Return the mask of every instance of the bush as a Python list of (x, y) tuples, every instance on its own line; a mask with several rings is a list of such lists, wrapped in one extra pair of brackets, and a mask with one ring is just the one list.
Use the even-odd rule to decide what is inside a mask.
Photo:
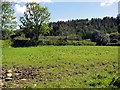
[(33, 46), (37, 46), (39, 42), (37, 42), (30, 40), (13, 40), (13, 44), (10, 46), (15, 47), (26, 47)]
[(0, 47), (8, 47), (12, 45), (12, 42), (9, 40), (0, 40)]
[(54, 45), (54, 42), (56, 41), (48, 40), (41, 40), (41, 42), (40, 40), (38, 45)]
[[(78, 38), (76, 35), (70, 35), (72, 36), (68, 36), (68, 40), (77, 40)], [(82, 40), (81, 39), (81, 38), (78, 39)]]
[(85, 46), (83, 45), (88, 46), (95, 46), (95, 42), (91, 42), (90, 40), (83, 40), (79, 41), (67, 40), (67, 42), (64, 38), (60, 38), (57, 40), (52, 40), (44, 39), (40, 41), (42, 42), (38, 44), (41, 45), (50, 45), (61, 46), (68, 45), (81, 46), (79, 45)]
[(120, 42), (116, 42), (118, 43), (107, 43), (107, 46), (120, 46)]
[(111, 33), (109, 37), (110, 37), (111, 40), (116, 39), (120, 40), (120, 35), (117, 31), (116, 33)]
[(97, 44), (94, 42), (92, 42), (88, 40), (83, 40), (81, 41), (73, 41), (73, 45), (78, 46), (95, 46)]
[(115, 79), (115, 77), (113, 77), (112, 82), (111, 80), (110, 86), (120, 88), (120, 77), (119, 77)]
[(53, 44), (59, 46), (63, 45), (67, 45), (69, 43), (64, 39), (60, 38)]
[(63, 38), (59, 38), (58, 40), (54, 40), (42, 39), (39, 41), (38, 42), (30, 40), (13, 40), (12, 48), (13, 47), (27, 47), (31, 46), (44, 45), (48, 45), (61, 46), (69, 45), (80, 46), (95, 46), (96, 45), (95, 42), (91, 42), (90, 40), (85, 40), (77, 41), (67, 40)]
[(113, 39), (109, 42), (113, 43), (117, 43), (118, 41), (118, 39)]
[(91, 39), (91, 41), (96, 42), (96, 45), (106, 45), (109, 41), (110, 43), (110, 38), (105, 34), (98, 31), (94, 31), (96, 32), (93, 32)]

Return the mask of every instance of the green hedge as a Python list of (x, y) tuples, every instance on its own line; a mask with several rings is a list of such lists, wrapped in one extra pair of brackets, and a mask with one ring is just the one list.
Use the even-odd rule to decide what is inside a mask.
[(118, 43), (108, 43), (107, 46), (120, 46), (120, 42), (116, 42)]
[(95, 46), (96, 44), (97, 43), (86, 40), (83, 40), (79, 41), (74, 41), (73, 40), (72, 45), (79, 46)]
[(39, 42), (37, 42), (30, 40), (13, 40), (13, 42), (11, 46), (14, 47), (26, 47), (33, 46), (37, 46)]
[[(62, 46), (68, 45), (81, 46), (96, 46), (96, 43), (94, 42), (89, 41), (91, 40), (85, 40), (77, 41), (73, 40), (75, 41), (70, 40), (66, 40), (62, 38), (57, 39), (59, 40), (52, 40), (44, 39), (40, 41), (37, 42), (29, 40), (13, 40), (13, 43), (12, 43), (9, 41), (4, 41), (4, 46), (3, 44), (4, 47), (9, 46), (12, 44), (12, 47), (27, 47), (32, 46), (43, 45), (47, 45)], [(108, 43), (107, 46), (119, 46), (120, 44), (120, 43)]]
[(61, 46), (69, 45), (80, 46), (95, 46), (96, 45), (95, 42), (87, 41), (89, 40), (75, 41), (70, 40), (72, 41), (68, 40), (66, 40), (62, 38), (57, 39), (59, 40), (44, 40), (44, 39), (40, 41), (36, 42), (29, 40), (14, 40), (12, 46), (13, 47), (27, 47), (31, 46), (44, 45), (48, 45)]

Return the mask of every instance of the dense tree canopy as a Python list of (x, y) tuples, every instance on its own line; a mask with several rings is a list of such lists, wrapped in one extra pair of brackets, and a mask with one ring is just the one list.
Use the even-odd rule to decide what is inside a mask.
[(65, 27), (66, 32), (68, 32), (68, 35), (75, 34), (78, 38), (79, 40), (80, 38), (80, 37), (84, 39), (90, 38), (92, 33), (97, 30), (104, 33), (109, 33), (109, 34), (113, 32), (117, 32), (117, 18), (109, 17), (103, 17), (103, 19), (99, 18), (93, 18), (90, 20), (86, 19), (82, 19), (72, 20), (64, 22), (62, 21), (50, 23), (51, 26), (52, 24), (53, 28), (53, 32), (49, 33), (49, 35), (53, 35), (58, 36), (63, 35), (62, 33)]

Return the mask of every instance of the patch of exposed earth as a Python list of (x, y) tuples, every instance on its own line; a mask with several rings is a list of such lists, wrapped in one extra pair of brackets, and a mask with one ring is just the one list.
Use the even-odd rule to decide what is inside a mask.
[[(61, 65), (59, 62), (59, 65), (47, 65), (43, 67), (44, 66), (36, 67), (29, 66), (27, 67), (14, 66), (7, 68), (9, 67), (3, 66), (2, 69), (2, 73), (1, 71), (2, 77), (1, 75), (2, 81), (1, 83), (2, 87), (23, 87), (23, 84), (26, 83), (34, 81), (35, 82), (50, 82), (58, 80), (56, 81), (58, 81), (62, 79), (63, 78), (73, 77), (78, 76), (78, 77), (80, 76), (82, 77), (86, 75), (91, 74), (90, 72), (93, 71), (96, 73), (101, 72), (107, 71), (107, 67), (109, 66), (113, 68), (113, 72), (112, 70), (110, 74), (113, 73), (113, 74), (116, 73), (117, 65), (116, 67), (117, 63), (117, 62), (112, 63), (112, 64), (108, 62), (109, 63), (99, 63), (87, 65), (80, 65), (69, 63), (63, 63), (62, 61)], [(108, 73), (110, 72), (109, 70)], [(100, 69), (101, 67), (101, 71)]]

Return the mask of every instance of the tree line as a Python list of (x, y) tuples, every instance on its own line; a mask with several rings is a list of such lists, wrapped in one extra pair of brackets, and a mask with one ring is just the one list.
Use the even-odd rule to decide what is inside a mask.
[[(119, 43), (120, 35), (120, 16), (119, 14), (116, 18), (114, 17), (106, 17), (100, 18), (84, 19), (80, 19), (64, 21), (53, 22), (49, 22), (50, 18), (50, 14), (47, 7), (43, 7), (39, 4), (34, 2), (32, 3), (27, 3), (26, 6), (26, 11), (24, 12), (24, 16), (20, 18), (21, 25), (19, 25), (20, 29), (16, 30), (17, 22), (15, 21), (16, 17), (13, 16), (14, 12), (14, 9), (12, 9), (12, 4), (9, 2), (2, 2), (0, 5), (2, 7), (1, 14), (1, 19), (2, 23), (0, 32), (2, 33), (2, 37), (0, 37), (0, 39), (6, 40), (7, 39), (11, 40), (15, 43), (23, 41), (23, 40), (25, 45), (25, 42), (30, 41), (30, 43), (33, 43), (38, 46), (40, 42), (46, 41), (50, 43), (50, 41), (51, 37), (55, 38), (58, 37), (55, 42), (57, 43), (61, 43), (61, 42), (66, 45), (70, 43), (69, 42), (86, 40), (90, 40), (90, 42), (96, 42), (96, 45), (107, 45), (108, 42), (113, 43)], [(49, 41), (47, 38), (46, 40), (46, 36), (48, 38), (49, 36)], [(19, 39), (19, 38), (23, 38), (22, 39), (21, 41)], [(32, 45), (34, 44), (30, 44)], [(17, 39), (17, 42), (16, 41)]]

